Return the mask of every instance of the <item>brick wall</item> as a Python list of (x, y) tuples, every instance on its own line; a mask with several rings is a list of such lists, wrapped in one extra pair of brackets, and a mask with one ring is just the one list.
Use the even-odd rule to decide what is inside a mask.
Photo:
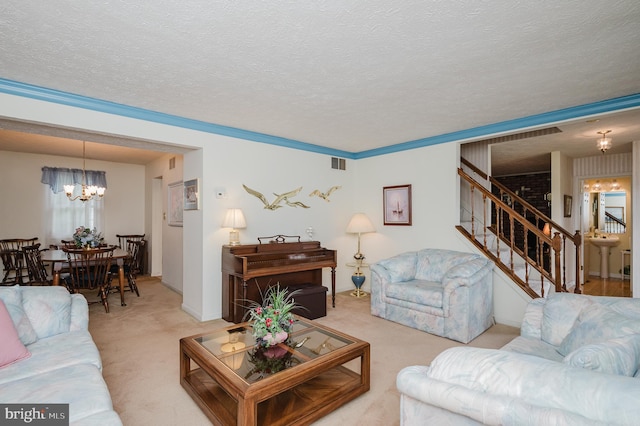
[[(541, 173), (512, 176), (498, 177), (493, 177), (499, 182), (524, 199), (547, 216), (551, 216), (551, 210), (550, 206), (544, 198), (544, 194), (551, 192), (551, 172)], [(562, 200), (557, 201), (562, 202)]]

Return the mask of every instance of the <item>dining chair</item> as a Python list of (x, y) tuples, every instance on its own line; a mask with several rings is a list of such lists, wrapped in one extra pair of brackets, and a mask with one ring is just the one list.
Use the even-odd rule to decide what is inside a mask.
[(88, 303), (102, 303), (109, 314), (108, 295), (110, 276), (110, 270), (113, 254), (116, 246), (110, 246), (91, 249), (73, 248), (65, 248), (61, 249), (67, 254), (70, 274), (69, 282), (72, 292), (79, 293), (83, 290), (97, 290), (101, 301), (91, 302)]
[(27, 271), (24, 269), (21, 249), (23, 246), (35, 244), (38, 239), (39, 238), (35, 237), (34, 238), (18, 239), (4, 239), (0, 240), (0, 257), (2, 261), (4, 274), (2, 281), (2, 285), (13, 285), (23, 283), (25, 279), (28, 279)]
[[(128, 250), (128, 241), (141, 241), (145, 239), (145, 234), (115, 234), (119, 241), (118, 245), (120, 248)], [(144, 266), (144, 258), (140, 263)], [(140, 270), (140, 273), (143, 273), (143, 270)], [(143, 254), (144, 256), (144, 251)]]
[[(44, 249), (40, 249), (41, 243), (22, 247), (22, 255), (29, 279), (28, 284), (31, 285), (53, 285), (53, 275), (48, 273), (44, 262), (43, 262), (41, 254)], [(61, 276), (61, 281), (68, 289), (67, 280), (68, 274), (65, 276)]]
[[(134, 293), (139, 297), (140, 295), (136, 281), (138, 274), (141, 274), (141, 265), (146, 245), (146, 240), (127, 240), (126, 248), (129, 255), (124, 261), (124, 271), (127, 282), (126, 289)], [(111, 270), (112, 276), (117, 276), (118, 272), (118, 265), (112, 265)], [(119, 286), (110, 285), (109, 290), (111, 292), (120, 292)]]
[(76, 242), (73, 240), (65, 240), (61, 239), (60, 249), (65, 248), (63, 247), (72, 248), (76, 247)]
[(145, 238), (145, 234), (131, 234), (127, 235), (123, 234), (115, 234), (118, 239), (119, 243), (119, 247), (123, 249), (127, 249), (127, 243), (129, 240), (134, 241), (140, 241), (144, 239)]

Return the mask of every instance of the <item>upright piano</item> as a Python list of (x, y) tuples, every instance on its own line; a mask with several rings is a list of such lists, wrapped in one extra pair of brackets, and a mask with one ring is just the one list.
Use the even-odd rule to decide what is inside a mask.
[[(265, 294), (269, 287), (278, 284), (281, 288), (303, 284), (322, 286), (322, 268), (331, 267), (332, 304), (335, 308), (335, 270), (337, 263), (337, 252), (320, 246), (320, 242), (316, 241), (301, 242), (299, 237), (287, 237), (280, 235), (271, 237), (259, 237), (259, 244), (238, 245), (234, 246), (225, 245), (222, 249), (222, 297), (223, 319), (236, 323), (242, 322), (248, 306), (253, 302), (262, 303), (261, 295)], [(285, 242), (285, 238), (298, 238), (293, 242)], [(271, 239), (263, 243), (262, 239)]]

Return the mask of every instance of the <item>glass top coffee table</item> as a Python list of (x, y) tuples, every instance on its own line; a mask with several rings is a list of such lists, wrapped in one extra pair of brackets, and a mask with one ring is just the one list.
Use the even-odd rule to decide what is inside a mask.
[(307, 425), (369, 390), (370, 386), (370, 345), (366, 342), (297, 316), (296, 320), (287, 342), (265, 349), (256, 347), (249, 322), (238, 324), (208, 333), (182, 338), (180, 342), (180, 383), (215, 425)]

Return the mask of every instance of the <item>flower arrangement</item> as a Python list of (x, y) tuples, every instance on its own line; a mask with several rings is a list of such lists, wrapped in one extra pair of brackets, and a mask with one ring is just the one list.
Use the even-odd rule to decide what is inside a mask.
[(285, 348), (276, 346), (268, 348), (257, 347), (248, 353), (249, 356), (248, 360), (254, 367), (246, 374), (245, 379), (247, 379), (255, 374), (259, 375), (258, 380), (269, 374), (273, 374), (286, 369), (299, 362), (296, 358), (294, 358), (292, 353)]
[(99, 246), (103, 243), (104, 239), (101, 233), (97, 232), (96, 228), (91, 229), (87, 227), (81, 226), (76, 229), (73, 235), (76, 247), (81, 248), (94, 248)]
[(262, 305), (257, 303), (253, 302), (248, 313), (253, 329), (253, 335), (256, 339), (256, 345), (267, 348), (287, 340), (289, 332), (295, 320), (291, 311), (298, 306), (292, 297), (296, 291), (289, 293), (286, 288), (282, 289), (278, 285), (270, 287), (264, 296)]

